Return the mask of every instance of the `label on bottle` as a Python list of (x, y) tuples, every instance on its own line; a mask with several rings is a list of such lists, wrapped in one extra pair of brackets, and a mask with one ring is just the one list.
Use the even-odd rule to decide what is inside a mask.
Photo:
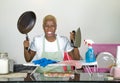
[(95, 56), (94, 51), (92, 48), (88, 48), (88, 52), (87, 50), (85, 57), (86, 62), (89, 62), (87, 63), (91, 62), (95, 62), (96, 60)]

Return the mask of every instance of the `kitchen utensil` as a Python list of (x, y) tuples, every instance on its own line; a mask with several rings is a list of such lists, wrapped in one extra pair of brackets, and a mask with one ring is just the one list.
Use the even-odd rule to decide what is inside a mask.
[(75, 39), (74, 46), (76, 47), (80, 47), (81, 45), (81, 33), (80, 28), (78, 28), (75, 35)]
[(17, 27), (20, 33), (25, 34), (26, 34), (26, 40), (28, 40), (28, 34), (26, 33), (29, 33), (31, 31), (35, 24), (36, 20), (36, 16), (34, 12), (32, 11), (27, 11), (23, 13), (19, 18), (17, 23)]

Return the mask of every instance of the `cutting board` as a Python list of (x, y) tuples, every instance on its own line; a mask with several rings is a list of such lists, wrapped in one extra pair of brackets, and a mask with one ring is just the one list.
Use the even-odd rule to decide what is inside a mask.
[(25, 78), (27, 75), (27, 73), (11, 73), (2, 75), (0, 73), (0, 78), (23, 78), (21, 77)]

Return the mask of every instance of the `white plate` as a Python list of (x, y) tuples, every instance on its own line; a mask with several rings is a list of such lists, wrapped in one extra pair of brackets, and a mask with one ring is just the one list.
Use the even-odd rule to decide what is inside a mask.
[(109, 68), (113, 65), (115, 64), (115, 60), (113, 55), (111, 53), (107, 52), (102, 52), (98, 54), (96, 59), (97, 61), (99, 69), (100, 68)]
[(27, 66), (38, 66), (40, 65), (36, 65), (32, 63), (25, 63), (22, 65)]

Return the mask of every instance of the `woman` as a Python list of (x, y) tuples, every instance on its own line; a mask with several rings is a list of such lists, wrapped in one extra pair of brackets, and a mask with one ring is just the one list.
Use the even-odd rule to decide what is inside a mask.
[[(66, 37), (62, 36), (59, 35), (55, 33), (57, 28), (57, 24), (56, 19), (55, 17), (51, 15), (47, 15), (43, 20), (43, 29), (45, 34), (43, 34), (39, 36), (34, 37), (33, 42), (32, 40), (30, 47), (29, 45), (29, 41), (25, 40), (24, 43), (24, 56), (26, 61), (29, 62), (32, 60), (43, 58), (51, 59), (54, 60), (58, 61), (62, 61), (64, 56), (64, 52), (68, 52), (68, 53), (71, 57), (72, 59), (76, 60), (80, 60), (80, 56), (78, 48), (76, 46), (75, 48), (71, 46), (70, 42)], [(72, 32), (70, 37), (74, 37), (72, 35)], [(75, 38), (70, 38), (73, 39)]]

